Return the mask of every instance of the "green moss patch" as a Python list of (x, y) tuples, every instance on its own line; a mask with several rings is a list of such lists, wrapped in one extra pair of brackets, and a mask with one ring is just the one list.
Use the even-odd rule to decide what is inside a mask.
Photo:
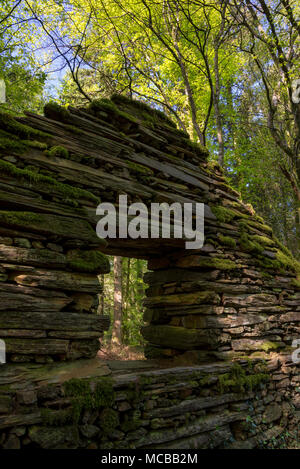
[(90, 250), (82, 251), (84, 250), (72, 250), (67, 253), (67, 257), (68, 265), (73, 269), (77, 271), (83, 272), (94, 273), (109, 273), (110, 269), (109, 258), (102, 253), (98, 251)]
[(33, 224), (38, 224), (40, 220), (40, 215), (35, 213), (29, 212), (25, 212), (5, 211), (0, 211), (0, 218), (2, 223), (9, 225), (14, 225), (27, 227), (32, 225)]
[(265, 248), (255, 240), (250, 240), (248, 235), (244, 232), (242, 232), (240, 238), (240, 245), (243, 251), (251, 253), (261, 253), (263, 252)]
[(274, 240), (270, 238), (264, 236), (256, 235), (252, 235), (251, 238), (253, 241), (258, 243), (263, 246), (268, 247), (273, 247), (275, 244)]
[(39, 142), (40, 141), (23, 140), (22, 143), (28, 147), (29, 147), (41, 150), (46, 150), (48, 147), (49, 146), (45, 143)]
[(234, 392), (243, 393), (247, 391), (252, 391), (260, 387), (261, 383), (266, 383), (270, 378), (267, 373), (257, 372), (253, 373), (252, 369), (248, 370), (254, 374), (247, 374), (245, 369), (236, 362), (231, 369), (230, 372), (219, 376), (219, 391), (222, 393), (232, 391), (230, 392)]
[(209, 160), (208, 163), (207, 168), (209, 172), (215, 172), (216, 170), (223, 174), (224, 172), (224, 170), (222, 166), (215, 160)]
[(189, 150), (193, 152), (197, 155), (207, 158), (209, 154), (208, 149), (199, 143), (193, 141), (189, 139), (183, 139), (184, 146), (188, 148)]
[(293, 258), (291, 254), (289, 255), (286, 254), (280, 250), (278, 250), (277, 253), (276, 257), (279, 263), (284, 267), (296, 273), (300, 273), (300, 262)]
[(300, 289), (300, 277), (296, 277), (298, 278), (292, 279), (291, 284), (293, 286), (299, 289)]
[(273, 237), (274, 241), (281, 251), (287, 256), (291, 258), (293, 258), (293, 255), (289, 249), (274, 236)]
[(42, 419), (44, 424), (48, 426), (61, 426), (66, 425), (72, 423), (73, 419), (72, 409), (53, 410), (49, 409), (42, 409), (41, 412)]
[(280, 345), (275, 342), (269, 341), (265, 341), (261, 348), (262, 348), (263, 351), (268, 352), (273, 350), (274, 351), (281, 347), (280, 346)]
[(0, 131), (0, 152), (3, 153), (21, 154), (25, 152), (27, 148), (27, 146), (17, 137), (6, 132), (2, 131)]
[(119, 424), (119, 417), (118, 412), (110, 408), (105, 408), (101, 413), (99, 418), (100, 426), (102, 430), (105, 435), (109, 435)]
[[(90, 200), (96, 203), (99, 203), (99, 198), (84, 189), (76, 188), (70, 185), (61, 183), (57, 181), (51, 177), (42, 175), (34, 171), (29, 170), (25, 169), (19, 169), (14, 165), (6, 161), (0, 160), (0, 171), (9, 176), (14, 177), (21, 180), (28, 181), (31, 185), (39, 187), (40, 186), (43, 190), (44, 193), (48, 186), (48, 188), (55, 192), (58, 197), (60, 196), (63, 197), (65, 202), (69, 203), (76, 199)], [(72, 202), (71, 205), (75, 205)]]
[(211, 268), (221, 270), (231, 270), (240, 268), (240, 265), (228, 259), (225, 259), (213, 257), (202, 257), (193, 255), (179, 260), (176, 264), (180, 267), (194, 267)]
[(68, 159), (69, 157), (69, 153), (67, 149), (61, 146), (54, 146), (52, 147), (46, 151), (47, 156), (52, 157), (56, 157)]
[(211, 207), (212, 212), (221, 223), (229, 223), (235, 218), (240, 215), (241, 216), (243, 215), (241, 214), (240, 214), (234, 210), (220, 205), (221, 206), (215, 206)]
[(135, 124), (139, 124), (140, 121), (133, 116), (121, 110), (119, 110), (118, 106), (113, 102), (111, 100), (104, 98), (101, 99), (92, 101), (89, 105), (88, 109), (94, 113), (96, 115), (100, 112), (108, 112), (115, 115), (116, 118), (123, 118)]
[(48, 102), (44, 107), (44, 115), (48, 118), (58, 121), (65, 122), (69, 122), (71, 119), (71, 113), (64, 107), (54, 102)]
[(152, 175), (154, 174), (152, 170), (151, 169), (139, 164), (131, 162), (132, 161), (126, 160), (126, 164), (127, 164), (129, 168), (136, 172), (141, 173), (147, 175)]
[(71, 397), (72, 413), (73, 422), (78, 423), (84, 410), (97, 410), (103, 407), (104, 408), (110, 407), (114, 404), (115, 396), (112, 380), (111, 378), (106, 377), (95, 381), (74, 378), (64, 383), (63, 387), (66, 397)]
[(265, 232), (266, 233), (270, 235), (272, 235), (272, 227), (271, 229), (268, 225), (262, 224), (256, 221), (249, 218), (246, 220), (242, 220), (240, 223), (241, 227), (244, 229), (246, 229), (252, 231), (254, 231), (250, 229), (253, 228), (259, 231)]
[(11, 115), (0, 110), (0, 124), (2, 129), (9, 133), (17, 136), (20, 138), (29, 140), (30, 139), (35, 139), (51, 137), (51, 136), (45, 133), (30, 127), (19, 122)]
[(155, 121), (159, 120), (164, 122), (168, 124), (171, 128), (176, 128), (176, 124), (161, 111), (153, 108), (146, 104), (145, 102), (132, 99), (120, 94), (113, 94), (111, 97), (111, 101), (116, 104), (123, 105), (134, 108), (147, 114), (143, 114), (144, 118), (149, 119), (151, 116)]
[(226, 246), (230, 247), (234, 249), (236, 246), (236, 241), (232, 237), (224, 236), (223, 235), (219, 233), (218, 236), (218, 240), (219, 238), (220, 243)]
[(257, 255), (257, 259), (256, 261), (258, 265), (259, 266), (263, 269), (271, 270), (276, 271), (282, 271), (282, 273), (283, 273), (281, 264), (276, 260), (273, 260), (265, 257), (261, 255)]

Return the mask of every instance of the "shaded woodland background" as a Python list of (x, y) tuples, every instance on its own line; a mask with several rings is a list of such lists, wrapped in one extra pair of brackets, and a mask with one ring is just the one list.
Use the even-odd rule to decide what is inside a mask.
[[(7, 102), (0, 107), (18, 115), (27, 109), (42, 113), (44, 104), (50, 100), (66, 105), (84, 106), (94, 99), (107, 99), (113, 93), (122, 94), (143, 101), (164, 112), (195, 141), (207, 146), (213, 158), (222, 166), (232, 186), (239, 190), (244, 201), (252, 205), (255, 210), (273, 229), (276, 236), (299, 258), (300, 254), (300, 110), (294, 83), (300, 76), (299, 18), (300, 6), (298, 1), (232, 0), (206, 1), (192, 0), (58, 0), (2, 0), (0, 7), (0, 78), (5, 80), (7, 91)], [(111, 258), (112, 272), (105, 280), (105, 295), (100, 301), (99, 311), (110, 311), (115, 318), (114, 326), (105, 339), (138, 347), (143, 343), (138, 331), (142, 321), (143, 273), (146, 268), (145, 261)]]
[(105, 359), (112, 358), (143, 358), (143, 350), (144, 340), (140, 332), (141, 327), (143, 324), (143, 300), (145, 296), (145, 285), (143, 281), (143, 275), (147, 269), (147, 262), (141, 259), (123, 258), (119, 256), (110, 256), (111, 270), (110, 274), (101, 276), (100, 280), (104, 286), (104, 292), (99, 298), (100, 302), (98, 312), (100, 314), (109, 314), (111, 318), (111, 328), (104, 334), (103, 345), (101, 352), (101, 357)]

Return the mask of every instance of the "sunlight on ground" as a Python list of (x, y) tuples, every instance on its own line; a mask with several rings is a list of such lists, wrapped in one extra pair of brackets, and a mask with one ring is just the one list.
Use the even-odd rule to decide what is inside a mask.
[(125, 345), (121, 346), (119, 345), (109, 344), (101, 347), (97, 355), (99, 359), (106, 360), (121, 360), (125, 361), (136, 360), (145, 360), (144, 353), (142, 347), (125, 346)]

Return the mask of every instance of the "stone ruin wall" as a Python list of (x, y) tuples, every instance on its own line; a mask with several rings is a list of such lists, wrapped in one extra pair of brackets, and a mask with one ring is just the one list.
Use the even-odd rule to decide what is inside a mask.
[[(136, 363), (127, 373), (93, 365), (91, 369), (85, 370), (86, 365), (79, 360), (77, 370), (58, 365), (55, 371), (42, 369), (42, 365), (34, 365), (30, 371), (20, 367), (18, 378), (10, 382), (10, 393), (1, 396), (0, 435), (1, 448), (13, 449), (20, 448), (41, 448), (46, 449), (61, 448), (112, 449), (202, 449), (219, 448), (246, 449), (283, 446), (288, 442), (293, 444), (297, 429), (298, 421), (290, 401), (290, 390), (294, 382), (290, 383), (291, 371), (287, 363), (274, 357), (268, 366), (268, 371), (255, 369), (255, 379), (246, 362), (239, 365), (245, 372), (245, 377), (237, 367), (233, 369), (231, 363), (218, 363), (195, 366), (168, 368), (156, 368), (153, 363), (149, 364), (149, 370), (135, 369)], [(273, 377), (267, 381), (268, 372)], [(90, 379), (82, 378), (89, 373)], [(81, 411), (78, 419), (78, 407)]]
[[(160, 359), (166, 367), (207, 366), (220, 361), (220, 369), (214, 368), (211, 386), (200, 376), (199, 386), (191, 385), (190, 372), (184, 367), (177, 387), (167, 382), (168, 372), (160, 373), (148, 382), (133, 373), (137, 382), (141, 380), (146, 389), (144, 399), (117, 399), (114, 403), (99, 405), (99, 412), (82, 418), (76, 431), (84, 425), (96, 426), (99, 431), (89, 439), (81, 428), (77, 445), (87, 446), (90, 439), (100, 447), (119, 444), (121, 439), (134, 447), (145, 447), (144, 435), (163, 429), (169, 440), (154, 439), (151, 445), (195, 445), (216, 447), (237, 439), (255, 447), (255, 436), (277, 427), (279, 437), (288, 423), (295, 431), (297, 411), (300, 407), (298, 368), (291, 360), (292, 340), (299, 338), (300, 298), (299, 267), (288, 251), (275, 239), (270, 228), (246, 205), (241, 202), (239, 194), (229, 186), (220, 169), (207, 161), (207, 150), (192, 143), (163, 116), (121, 98), (92, 103), (89, 109), (64, 109), (52, 104), (45, 106), (45, 118), (28, 113), (25, 118), (14, 119), (1, 113), (0, 152), (0, 292), (0, 337), (6, 341), (8, 364), (0, 367), (0, 442), (4, 447), (29, 445), (47, 447), (70, 445), (67, 421), (45, 417), (44, 407), (52, 412), (63, 412), (74, 398), (63, 397), (65, 390), (60, 382), (54, 394), (47, 395), (43, 373), (65, 361), (94, 358), (99, 347), (99, 338), (109, 324), (109, 317), (96, 315), (101, 286), (96, 275), (108, 273), (109, 265), (105, 253), (148, 259), (145, 324), (142, 332), (147, 342), (145, 352), (148, 359)], [(115, 202), (121, 193), (127, 193), (131, 202), (205, 202), (205, 246), (199, 251), (187, 251), (179, 240), (112, 240), (108, 245), (95, 234), (95, 207), (99, 201)], [(249, 433), (238, 429), (245, 416), (227, 417), (239, 407), (243, 410), (253, 407), (260, 428)], [(101, 425), (101, 413), (107, 408), (119, 414), (118, 419), (108, 415), (106, 420), (119, 421), (115, 428), (119, 437), (109, 441)], [(241, 369), (231, 372), (222, 368), (231, 367), (232, 360), (238, 360), (250, 376), (254, 373), (262, 377), (256, 381), (245, 377)], [(211, 441), (215, 413), (223, 423), (224, 437)], [(54, 435), (49, 444), (35, 439), (45, 425)], [(245, 397), (254, 385), (259, 399), (258, 406), (249, 405), (253, 396)], [(133, 429), (122, 424), (136, 416), (139, 424)], [(188, 429), (194, 425), (195, 440), (187, 442)], [(226, 390), (237, 394), (241, 399), (224, 397)], [(249, 358), (255, 363), (256, 369), (247, 370)], [(155, 389), (160, 389), (164, 399), (158, 401)], [(36, 370), (34, 379), (27, 375), (30, 369)], [(118, 375), (112, 373), (112, 379), (118, 381)], [(263, 378), (267, 374), (272, 379), (268, 382)], [(130, 383), (122, 386), (132, 391)]]

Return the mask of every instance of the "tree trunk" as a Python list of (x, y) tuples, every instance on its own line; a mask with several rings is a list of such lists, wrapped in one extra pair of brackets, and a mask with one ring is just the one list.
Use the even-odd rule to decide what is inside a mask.
[(220, 102), (220, 90), (219, 67), (219, 60), (218, 49), (218, 45), (215, 41), (214, 50), (214, 65), (215, 83), (215, 87), (213, 91), (213, 100), (215, 116), (217, 132), (218, 148), (218, 161), (221, 167), (225, 166), (224, 165), (224, 142), (222, 120), (219, 104)]
[(98, 296), (99, 298), (99, 302), (97, 314), (102, 315), (104, 314), (104, 285), (105, 279), (104, 281), (104, 276), (102, 273), (98, 278), (103, 288), (102, 293)]
[(115, 256), (114, 259), (114, 321), (112, 335), (112, 343), (119, 345), (122, 343), (122, 258), (119, 256)]
[(127, 257), (127, 263), (125, 272), (123, 269), (123, 277), (125, 276), (123, 293), (123, 310), (121, 334), (122, 334), (122, 343), (127, 345), (128, 343), (129, 336), (128, 335), (128, 329), (126, 326), (128, 323), (128, 315), (130, 308), (130, 283), (131, 263), (131, 259)]
[(136, 271), (137, 285), (137, 289), (138, 299), (142, 298), (144, 294), (143, 280), (143, 276), (142, 261), (139, 259), (137, 259), (136, 264)]

